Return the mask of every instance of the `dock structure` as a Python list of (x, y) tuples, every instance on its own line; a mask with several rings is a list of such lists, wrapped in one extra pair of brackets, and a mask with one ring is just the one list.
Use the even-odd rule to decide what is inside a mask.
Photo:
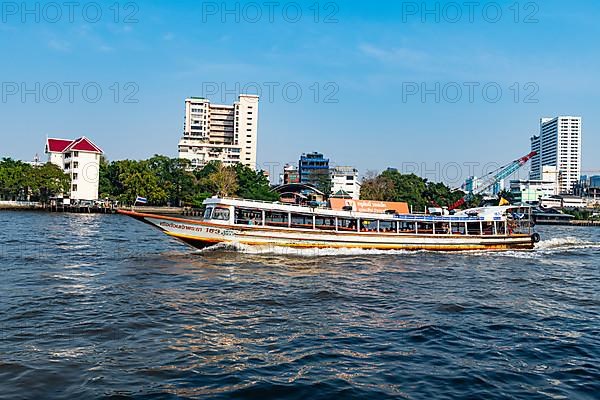
[(17, 201), (0, 201), (0, 210), (14, 211), (17, 210), (39, 210), (43, 209), (43, 205), (37, 202)]
[(44, 208), (44, 210), (51, 212), (76, 213), (97, 214), (115, 214), (117, 209), (118, 208), (112, 207), (86, 206), (82, 205), (49, 205)]
[(571, 221), (571, 225), (578, 226), (583, 226), (590, 227), (594, 226), (596, 227), (600, 227), (600, 220), (573, 220), (575, 221)]

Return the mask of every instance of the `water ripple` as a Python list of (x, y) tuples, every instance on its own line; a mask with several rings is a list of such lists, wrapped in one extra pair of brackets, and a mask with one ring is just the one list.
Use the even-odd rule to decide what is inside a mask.
[(0, 234), (0, 258), (3, 277), (0, 283), (0, 397), (13, 398), (277, 398), (296, 399), (364, 398), (468, 398), (593, 399), (600, 388), (600, 299), (599, 290), (600, 233), (592, 228), (552, 228), (541, 232), (544, 239), (535, 251), (501, 253), (465, 252), (456, 254), (326, 250), (292, 251), (288, 249), (238, 247), (194, 251), (140, 223), (118, 216), (3, 213)]

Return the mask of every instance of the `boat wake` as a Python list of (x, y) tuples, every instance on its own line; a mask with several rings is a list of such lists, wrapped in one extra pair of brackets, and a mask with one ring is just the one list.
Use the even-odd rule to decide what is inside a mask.
[[(225, 244), (221, 243), (202, 250), (197, 250), (198, 254), (210, 253), (222, 251), (230, 251), (252, 255), (271, 255), (305, 257), (345, 257), (371, 255), (417, 255), (425, 253), (430, 254), (441, 254), (437, 252), (422, 250), (417, 251), (401, 250), (391, 250), (344, 248), (295, 248), (271, 245), (265, 245), (261, 246), (240, 244), (241, 243)], [(575, 237), (562, 237), (543, 240), (537, 244), (533, 250), (516, 251), (512, 250), (500, 252), (479, 250), (471, 251), (449, 252), (444, 254), (456, 254), (476, 256), (505, 256), (521, 258), (534, 258), (551, 254), (575, 251), (583, 249), (600, 249), (600, 243), (583, 240)]]
[(309, 257), (355, 256), (368, 255), (393, 254), (402, 255), (419, 253), (423, 251), (393, 250), (363, 249), (351, 248), (295, 248), (283, 246), (269, 245), (248, 245), (239, 243), (225, 244), (221, 243), (198, 251), (200, 254), (209, 252), (226, 251), (233, 251), (245, 254), (254, 255), (275, 255), (286, 256)]
[(596, 242), (592, 242), (584, 240), (574, 237), (564, 237), (560, 238), (556, 238), (544, 240), (540, 241), (536, 246), (536, 250), (544, 251), (548, 250), (555, 251), (597, 248), (600, 248), (600, 243)]

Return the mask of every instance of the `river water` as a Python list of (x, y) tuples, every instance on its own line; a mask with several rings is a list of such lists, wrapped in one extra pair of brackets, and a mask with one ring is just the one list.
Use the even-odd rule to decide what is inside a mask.
[(596, 399), (600, 390), (600, 228), (540, 227), (543, 239), (536, 250), (527, 252), (453, 254), (326, 250), (301, 252), (248, 248), (202, 252), (192, 250), (146, 225), (122, 216), (0, 212), (0, 399), (32, 398), (184, 398), (373, 399), (396, 398), (419, 399), (469, 398), (490, 399)]

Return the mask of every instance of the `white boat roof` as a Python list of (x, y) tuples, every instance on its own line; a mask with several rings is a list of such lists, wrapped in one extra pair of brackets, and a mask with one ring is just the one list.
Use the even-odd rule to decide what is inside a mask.
[(499, 206), (475, 208), (461, 211), (453, 215), (444, 215), (440, 216), (427, 214), (395, 214), (369, 213), (353, 211), (335, 210), (329, 208), (317, 207), (313, 207), (291, 204), (234, 198), (225, 198), (213, 197), (205, 200), (203, 204), (208, 206), (222, 205), (264, 210), (305, 214), (317, 214), (322, 216), (387, 220), (417, 221), (430, 222), (454, 222), (497, 221), (504, 220), (508, 210), (525, 207), (509, 206)]

